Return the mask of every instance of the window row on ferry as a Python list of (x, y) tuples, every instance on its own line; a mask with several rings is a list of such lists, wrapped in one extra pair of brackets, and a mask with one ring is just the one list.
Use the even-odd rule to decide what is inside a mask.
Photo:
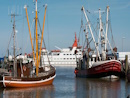
[(55, 58), (52, 60), (75, 60), (77, 58)]
[[(74, 54), (62, 54), (65, 55), (76, 55)], [(75, 54), (78, 55), (82, 55), (80, 54)]]
[(76, 62), (54, 62), (54, 64), (76, 64)]

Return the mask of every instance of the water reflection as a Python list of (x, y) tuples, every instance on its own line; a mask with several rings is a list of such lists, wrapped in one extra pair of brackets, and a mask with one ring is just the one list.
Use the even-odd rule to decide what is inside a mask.
[(57, 75), (55, 79), (53, 85), (54, 83), (55, 89), (55, 98), (75, 98), (75, 81), (74, 68), (76, 67), (69, 66), (71, 67), (67, 66), (65, 67), (56, 67), (56, 71)]
[(104, 79), (106, 80), (102, 79), (89, 79), (77, 78), (76, 81), (76, 98), (126, 98), (129, 94), (130, 84), (128, 83), (129, 84), (125, 83), (125, 81), (123, 80), (108, 80)]
[(113, 80), (95, 79), (77, 78), (75, 77), (74, 72), (74, 67), (70, 67), (69, 66), (65, 67), (56, 67), (56, 73), (57, 75), (55, 79), (54, 80), (53, 85), (43, 86), (41, 87), (29, 88), (5, 89), (0, 88), (0, 98), (127, 98), (128, 95), (130, 95), (130, 83), (126, 82), (125, 79)]
[(1, 98), (53, 98), (54, 94), (54, 89), (55, 89), (53, 85), (49, 85), (47, 86), (39, 87), (37, 87), (33, 88), (35, 87), (31, 88), (15, 88), (3, 89), (3, 94)]

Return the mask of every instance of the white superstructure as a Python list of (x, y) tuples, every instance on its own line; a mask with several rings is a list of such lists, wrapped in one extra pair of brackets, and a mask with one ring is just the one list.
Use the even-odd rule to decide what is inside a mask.
[(128, 55), (128, 61), (130, 64), (130, 52), (118, 52), (116, 53), (117, 57), (117, 60), (122, 61), (126, 60), (125, 59), (125, 56)]
[[(75, 34), (75, 40), (72, 46), (73, 47), (65, 48), (61, 49), (57, 47), (59, 49), (57, 50), (53, 50), (50, 52), (49, 52), (44, 48), (43, 47), (42, 52), (41, 57), (42, 55), (41, 60), (41, 62), (42, 66), (46, 65), (50, 63), (52, 65), (56, 66), (58, 65), (65, 66), (69, 65), (67, 66), (73, 65), (71, 66), (76, 66), (77, 59), (81, 57), (82, 56), (82, 52), (81, 47), (78, 47), (77, 43), (77, 39)], [(49, 60), (50, 62), (47, 61)]]

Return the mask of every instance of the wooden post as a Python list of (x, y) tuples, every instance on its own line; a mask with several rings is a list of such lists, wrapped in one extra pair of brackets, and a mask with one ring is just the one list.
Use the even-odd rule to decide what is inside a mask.
[(86, 69), (90, 68), (89, 67), (89, 55), (90, 54), (86, 53), (87, 58), (86, 65)]
[(128, 55), (125, 55), (125, 74), (127, 74), (128, 68)]

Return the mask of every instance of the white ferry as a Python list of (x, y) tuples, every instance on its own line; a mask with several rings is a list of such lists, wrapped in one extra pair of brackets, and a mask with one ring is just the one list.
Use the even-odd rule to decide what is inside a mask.
[(122, 61), (126, 60), (125, 59), (125, 56), (128, 55), (128, 61), (130, 64), (130, 52), (118, 52), (116, 53), (117, 57), (117, 60)]
[(81, 47), (82, 49), (81, 45), (80, 47), (78, 47), (76, 33), (75, 35), (75, 40), (72, 46), (73, 47), (65, 48), (61, 49), (57, 47), (59, 49), (57, 50), (53, 50), (50, 52), (44, 48), (43, 47), (42, 52), (41, 56), (42, 56), (41, 58), (42, 66), (46, 65), (50, 63), (51, 65), (58, 66), (68, 66), (66, 65), (71, 66), (69, 65), (74, 66), (76, 66), (77, 59), (81, 57), (82, 55), (82, 51)]

